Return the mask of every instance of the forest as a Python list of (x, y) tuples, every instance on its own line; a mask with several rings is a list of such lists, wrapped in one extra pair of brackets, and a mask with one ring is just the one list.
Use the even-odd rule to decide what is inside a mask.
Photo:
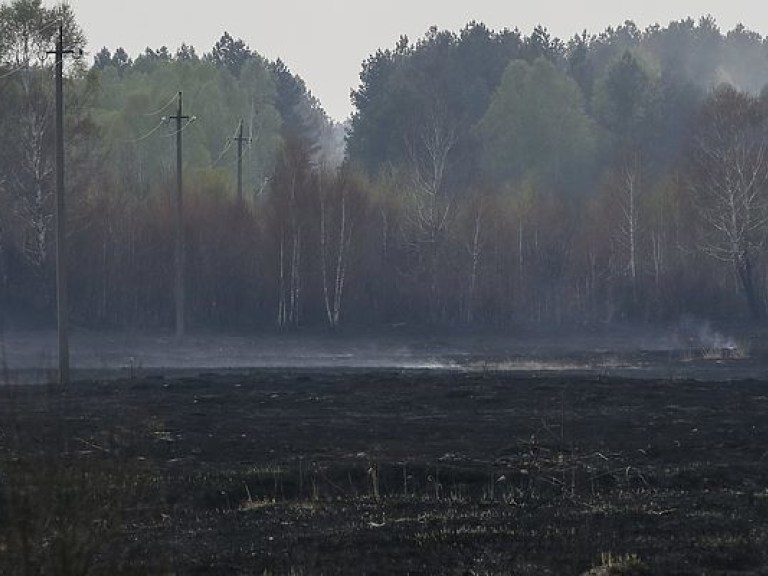
[[(65, 62), (65, 108), (71, 319), (82, 327), (170, 329), (174, 320), (172, 195), (176, 184), (176, 94), (184, 93), (184, 224), (188, 324), (195, 329), (292, 330), (307, 327), (466, 327), (504, 330), (518, 327), (603, 323), (669, 323), (684, 317), (757, 322), (765, 318), (768, 297), (768, 39), (741, 25), (724, 32), (710, 16), (640, 29), (631, 22), (561, 41), (541, 26), (526, 34), (513, 26), (497, 32), (476, 21), (457, 31), (431, 29), (415, 41), (404, 36), (361, 63), (360, 84), (350, 95), (355, 110), (347, 123), (332, 122), (307, 85), (280, 60), (270, 61), (227, 32), (206, 52), (191, 46), (148, 48), (136, 56), (114, 46)], [(62, 21), (68, 48), (85, 47), (86, 39), (70, 6), (46, 7), (38, 0), (14, 0), (0, 5), (0, 307), (5, 323), (53, 325), (55, 314), (55, 185), (53, 57), (48, 56)], [(237, 192), (237, 162), (242, 162), (242, 193)]]

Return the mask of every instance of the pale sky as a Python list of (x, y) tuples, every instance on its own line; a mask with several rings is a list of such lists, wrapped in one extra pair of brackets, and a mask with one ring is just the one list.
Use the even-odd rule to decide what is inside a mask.
[(114, 49), (122, 45), (133, 58), (147, 46), (156, 48), (166, 44), (173, 52), (183, 42), (193, 45), (199, 53), (208, 52), (224, 31), (242, 39), (254, 50), (270, 59), (282, 58), (293, 72), (298, 73), (332, 118), (342, 121), (352, 113), (348, 92), (358, 84), (361, 63), (377, 49), (394, 47), (399, 35), (406, 34), (412, 41), (421, 37), (431, 25), (456, 31), (472, 20), (481, 21), (494, 30), (517, 27), (527, 36), (537, 23), (546, 26), (552, 35), (565, 40), (584, 30), (596, 33), (630, 19), (642, 28), (654, 23), (667, 24), (672, 20), (709, 14), (713, 15), (724, 32), (740, 23), (763, 35), (768, 35), (768, 5), (756, 0), (637, 0), (630, 2), (619, 0), (604, 0), (516, 2), (512, 0), (327, 0), (323, 2), (304, 0), (119, 0), (68, 0), (86, 34), (91, 55), (104, 46)]

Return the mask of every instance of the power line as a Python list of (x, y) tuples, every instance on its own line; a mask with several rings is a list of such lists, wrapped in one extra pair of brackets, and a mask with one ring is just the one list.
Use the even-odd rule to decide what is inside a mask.
[(11, 76), (17, 73), (22, 70), (26, 69), (30, 69), (28, 64), (24, 64), (2, 75), (0, 75), (0, 79), (3, 79)]
[(240, 159), (240, 158), (245, 157), (246, 153), (244, 152), (243, 151), (242, 156), (237, 156), (233, 159), (228, 162), (227, 163), (220, 166), (222, 168), (229, 168), (236, 165)]
[(175, 101), (177, 97), (177, 94), (174, 94), (162, 107), (157, 110), (147, 113), (142, 113), (143, 116), (155, 116), (162, 113), (172, 105)]
[[(26, 62), (0, 76), (0, 80), (11, 76), (25, 70), (30, 70), (37, 69), (33, 66), (31, 66), (29, 62)], [(53, 70), (55, 75), (55, 66), (59, 64), (59, 61), (55, 61), (53, 65)], [(50, 72), (50, 69), (46, 70), (44, 67), (39, 67), (40, 70)]]
[[(117, 141), (125, 143), (135, 143), (140, 142), (148, 138), (158, 130), (167, 119), (161, 119), (160, 123), (149, 131), (148, 133), (134, 139), (117, 139)], [(177, 97), (175, 94), (163, 107), (152, 113), (133, 113), (130, 115), (146, 116), (144, 117), (155, 116), (161, 113), (169, 107)], [(115, 110), (113, 119), (108, 124), (107, 130), (111, 130), (117, 124), (121, 117), (127, 115), (127, 111), (123, 110), (121, 111)]]
[[(0, 75), (0, 79), (6, 78), (23, 70), (31, 68), (29, 60), (23, 64), (18, 65), (17, 67), (2, 75)], [(53, 20), (35, 32), (38, 36), (42, 36), (44, 32), (60, 24), (58, 20)], [(45, 56), (54, 52), (47, 51), (44, 55)], [(74, 51), (66, 51), (66, 53), (70, 54), (74, 53)], [(58, 60), (54, 65), (58, 64)]]
[(211, 167), (215, 167), (220, 162), (224, 155), (228, 152), (232, 145), (233, 141), (231, 138), (229, 138), (217, 158), (212, 162)]
[(44, 32), (51, 28), (60, 24), (58, 20), (53, 20), (46, 25), (41, 28), (37, 33), (40, 35)]
[(215, 167), (222, 158), (231, 147), (236, 137), (238, 132), (238, 128), (236, 128), (231, 137), (227, 138), (224, 146), (217, 158), (212, 162), (211, 166)]
[[(192, 124), (196, 121), (196, 117), (189, 117), (185, 116), (184, 118), (188, 120), (183, 127), (177, 128), (177, 130), (163, 135), (165, 137), (171, 137), (179, 135), (183, 132)], [(169, 119), (176, 119), (176, 116), (170, 116)], [(178, 121), (177, 126), (181, 123)]]
[(166, 119), (161, 119), (159, 123), (147, 133), (141, 136), (134, 139), (121, 139), (120, 142), (127, 143), (138, 143), (143, 141), (147, 139), (159, 130), (161, 126), (162, 126), (167, 122)]

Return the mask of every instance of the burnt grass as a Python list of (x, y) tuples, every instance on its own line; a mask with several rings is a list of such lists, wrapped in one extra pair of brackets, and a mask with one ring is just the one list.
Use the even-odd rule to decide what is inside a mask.
[(492, 372), (364, 370), (302, 371), (262, 370), (248, 373), (76, 383), (66, 387), (0, 386), (0, 574), (600, 574), (768, 574), (768, 381), (700, 382)]

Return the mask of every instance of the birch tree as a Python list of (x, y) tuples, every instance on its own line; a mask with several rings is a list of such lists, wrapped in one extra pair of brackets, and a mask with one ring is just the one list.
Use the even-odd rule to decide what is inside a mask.
[(618, 273), (628, 278), (634, 292), (637, 287), (639, 260), (639, 247), (641, 239), (641, 218), (642, 196), (640, 159), (636, 155), (633, 159), (627, 158), (621, 161), (615, 172), (611, 176), (609, 186), (612, 198), (617, 208), (612, 230), (615, 242), (621, 257)]
[(4, 110), (0, 115), (0, 192), (8, 229), (13, 230), (14, 242), (28, 263), (35, 269), (41, 270), (49, 260), (49, 248), (53, 226), (54, 162), (53, 148), (54, 128), (54, 110), (52, 73), (53, 57), (45, 53), (54, 47), (59, 22), (64, 26), (64, 40), (67, 46), (75, 49), (85, 44), (83, 34), (75, 22), (71, 9), (66, 4), (46, 9), (39, 0), (18, 0), (0, 7), (0, 73), (3, 77), (2, 96)]
[(486, 232), (489, 209), (489, 200), (480, 192), (475, 192), (468, 201), (464, 213), (464, 232), (463, 245), (469, 262), (467, 267), (468, 271), (466, 283), (466, 290), (463, 314), (465, 323), (471, 324), (475, 321), (476, 305), (480, 270), (486, 243)]
[(412, 245), (425, 268), (429, 290), (430, 317), (433, 321), (437, 319), (439, 253), (446, 231), (453, 214), (454, 204), (447, 181), (450, 164), (449, 158), (458, 138), (455, 125), (448, 116), (447, 112), (438, 104), (428, 114), (420, 128), (407, 142), (412, 179), (410, 202), (410, 209), (408, 216)]
[(277, 242), (277, 325), (281, 328), (298, 327), (300, 323), (303, 300), (304, 279), (303, 275), (305, 243), (307, 231), (306, 212), (309, 203), (307, 197), (310, 186), (310, 160), (308, 151), (300, 139), (288, 138), (277, 164), (271, 200), (272, 214), (272, 223)]
[(766, 225), (768, 221), (768, 137), (765, 106), (760, 101), (729, 86), (723, 86), (714, 91), (703, 108), (694, 139), (694, 146), (691, 185), (697, 208), (703, 227), (703, 233), (698, 246), (703, 252), (732, 268), (753, 319), (764, 317), (764, 306), (755, 268), (761, 252), (765, 246)]
[(642, 197), (646, 188), (643, 177), (647, 167), (646, 159), (649, 155), (649, 149), (652, 145), (655, 126), (656, 85), (653, 77), (647, 66), (627, 49), (620, 59), (612, 64), (597, 84), (595, 99), (595, 108), (600, 121), (611, 133), (616, 155), (613, 164), (612, 179), (613, 196), (619, 207), (618, 220), (614, 226), (616, 240), (623, 253), (623, 274), (629, 279), (633, 300), (637, 298), (638, 272), (640, 265), (640, 248), (642, 241), (641, 215)]
[(340, 324), (343, 301), (347, 286), (352, 251), (359, 223), (365, 211), (365, 206), (361, 184), (346, 167), (333, 177), (320, 175), (320, 183), (317, 190), (320, 240), (321, 272), (324, 308), (329, 326), (336, 329)]

